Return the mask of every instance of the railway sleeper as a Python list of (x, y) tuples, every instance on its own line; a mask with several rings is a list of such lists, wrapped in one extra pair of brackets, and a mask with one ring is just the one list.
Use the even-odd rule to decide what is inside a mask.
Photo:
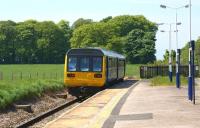
[(55, 95), (59, 98), (67, 99), (68, 98), (68, 94), (66, 93), (60, 93), (62, 94), (57, 94)]
[(14, 104), (15, 109), (24, 109), (22, 110), (26, 111), (30, 113), (33, 113), (32, 107), (30, 106), (33, 106), (29, 104), (25, 105), (19, 104)]

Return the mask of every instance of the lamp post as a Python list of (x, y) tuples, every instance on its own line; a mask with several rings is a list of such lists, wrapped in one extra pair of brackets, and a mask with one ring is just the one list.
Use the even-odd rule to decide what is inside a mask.
[(192, 42), (192, 34), (191, 36), (192, 32), (192, 25), (191, 21), (192, 23), (191, 14), (192, 8), (191, 10), (192, 3), (191, 5), (191, 0), (189, 0), (189, 9), (190, 7), (189, 11), (190, 9), (189, 13), (190, 17), (189, 21), (191, 22), (189, 22), (190, 26), (189, 24), (190, 28), (190, 33), (189, 31), (190, 35), (189, 33), (190, 37), (190, 41), (189, 43), (191, 47), (190, 49), (189, 47), (189, 70), (190, 68), (189, 73), (188, 80), (189, 78), (188, 87), (188, 94), (189, 100), (191, 100), (192, 101), (193, 99), (193, 104), (195, 104), (195, 80), (194, 65), (194, 50), (195, 44), (193, 40)]
[(171, 27), (173, 24), (180, 25), (182, 24), (179, 22), (177, 23), (163, 23), (162, 26), (164, 24), (169, 25), (169, 31), (160, 30), (162, 31), (160, 32), (169, 32), (169, 78), (171, 83), (173, 81), (172, 76), (173, 76), (172, 69), (172, 61), (171, 48), (171, 31), (172, 33)]
[(168, 31), (161, 30), (161, 32), (168, 32), (169, 34), (169, 57), (168, 61), (169, 67), (168, 71), (170, 71), (168, 73), (170, 81), (171, 83), (172, 81), (172, 63), (171, 50), (171, 23), (170, 26), (170, 30)]
[(176, 59), (176, 87), (179, 88), (180, 88), (180, 73), (179, 69), (180, 65), (180, 50), (178, 46), (178, 29), (177, 25), (178, 27), (177, 21), (178, 23), (177, 19), (178, 20), (177, 16), (178, 18), (177, 14), (178, 10), (182, 8), (187, 8), (190, 6), (188, 5), (182, 6), (175, 8), (164, 5), (160, 5), (160, 7), (166, 9), (167, 8), (175, 10), (176, 14), (176, 32), (175, 30), (176, 34), (176, 46), (177, 50)]

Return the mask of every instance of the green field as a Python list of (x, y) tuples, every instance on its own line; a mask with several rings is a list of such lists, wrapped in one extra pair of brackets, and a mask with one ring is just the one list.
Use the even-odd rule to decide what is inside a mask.
[[(63, 77), (63, 71), (64, 65), (62, 64), (35, 64), (31, 65), (0, 65), (0, 81), (1, 79), (6, 80), (19, 80), (36, 79), (55, 79), (57, 78), (62, 79)], [(139, 78), (139, 65), (137, 65), (127, 64), (126, 71), (126, 76), (133, 76)]]
[(140, 77), (140, 70), (139, 69), (140, 65), (138, 64), (127, 64), (126, 69), (126, 76), (134, 77), (139, 79)]
[[(58, 90), (64, 88), (63, 79), (63, 71), (64, 65), (62, 64), (36, 64), (34, 65), (0, 65), (0, 109), (4, 108), (16, 101), (21, 99), (28, 98), (36, 96), (40, 97), (45, 91), (53, 91)], [(139, 65), (132, 65), (128, 64), (126, 70), (126, 75), (129, 76), (133, 76), (137, 78), (139, 78)]]
[(62, 79), (63, 77), (63, 71), (64, 65), (62, 64), (36, 64), (28, 65), (24, 64), (26, 65), (0, 65), (0, 79), (7, 80), (19, 80), (36, 79), (57, 79), (55, 78)]

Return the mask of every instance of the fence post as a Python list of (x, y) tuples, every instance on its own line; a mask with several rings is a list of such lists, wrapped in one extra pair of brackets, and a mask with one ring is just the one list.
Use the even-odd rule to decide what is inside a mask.
[(38, 71), (36, 74), (36, 79), (38, 79)]
[(52, 79), (52, 73), (50, 73), (50, 79)]
[(43, 73), (43, 79), (45, 79), (45, 73)]
[(3, 74), (4, 73), (0, 72), (0, 80), (3, 80)]
[(22, 71), (20, 74), (20, 77), (21, 81), (23, 76), (22, 75)]
[(32, 76), (31, 77), (31, 72), (29, 75), (30, 80)]
[(13, 71), (11, 75), (11, 80), (14, 80), (14, 76)]

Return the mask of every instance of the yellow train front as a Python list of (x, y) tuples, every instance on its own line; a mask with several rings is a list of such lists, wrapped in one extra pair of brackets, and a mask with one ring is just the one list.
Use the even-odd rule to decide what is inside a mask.
[(65, 60), (64, 77), (64, 82), (68, 87), (69, 92), (70, 94), (78, 97), (83, 96), (83, 94), (88, 94), (93, 93), (98, 90), (108, 86), (113, 83), (119, 81), (123, 81), (125, 74), (125, 57), (122, 55), (115, 52), (102, 49), (98, 48), (79, 48), (77, 49), (71, 49), (67, 52)]

